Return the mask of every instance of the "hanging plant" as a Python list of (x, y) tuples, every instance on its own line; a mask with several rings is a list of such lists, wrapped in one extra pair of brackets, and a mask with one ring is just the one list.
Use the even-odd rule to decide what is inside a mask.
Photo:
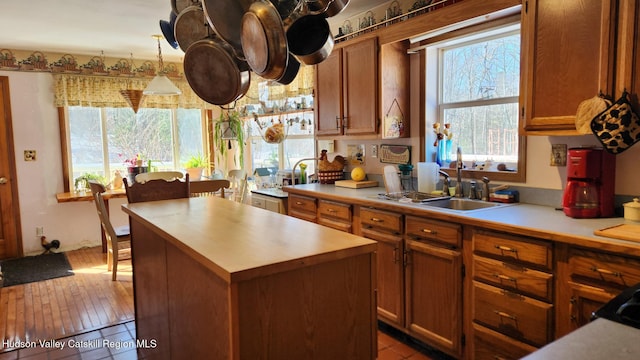
[(230, 111), (222, 112), (218, 120), (214, 125), (214, 144), (221, 157), (224, 158), (228, 150), (232, 150), (232, 140), (236, 141), (238, 145), (239, 158), (241, 168), (244, 168), (244, 151), (245, 147), (244, 124), (240, 117), (240, 112), (231, 109)]

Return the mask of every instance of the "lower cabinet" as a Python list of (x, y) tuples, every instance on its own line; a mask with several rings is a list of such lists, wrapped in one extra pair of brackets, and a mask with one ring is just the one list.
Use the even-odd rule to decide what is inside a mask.
[(296, 194), (289, 194), (288, 199), (288, 215), (312, 222), (317, 222), (317, 199), (312, 197), (304, 196)]
[(603, 252), (566, 245), (561, 245), (562, 258), (557, 262), (564, 276), (558, 279), (557, 289), (567, 289), (559, 292), (557, 304), (558, 308), (558, 318), (556, 328), (556, 337), (564, 335), (590, 322), (593, 317), (593, 313), (625, 289), (640, 282), (640, 259), (632, 258)]
[(460, 250), (462, 231), (460, 225), (441, 221), (435, 221), (416, 216), (406, 215), (370, 208), (360, 208), (361, 235), (378, 241), (377, 262), (378, 290), (377, 294), (379, 319), (403, 331), (417, 339), (452, 356), (460, 357), (462, 352), (462, 295), (463, 273), (462, 256)]
[(472, 327), (474, 343), (472, 352), (476, 358), (507, 359), (518, 359), (553, 340), (554, 308), (553, 301), (554, 297), (553, 252), (552, 242), (481, 229), (473, 229), (471, 233), (472, 247), (472, 270), (471, 301)]
[(318, 216), (317, 220), (319, 224), (334, 228), (342, 231), (352, 233), (352, 212), (351, 205), (338, 202), (320, 199), (318, 201)]

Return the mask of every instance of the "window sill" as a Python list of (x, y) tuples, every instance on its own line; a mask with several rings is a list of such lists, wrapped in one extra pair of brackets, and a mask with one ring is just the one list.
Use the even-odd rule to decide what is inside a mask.
[[(84, 192), (70, 192), (60, 193), (56, 194), (56, 198), (58, 203), (62, 203), (84, 201), (92, 201), (93, 197), (90, 191), (86, 191)], [(105, 200), (113, 198), (126, 198), (126, 194), (125, 189), (119, 189), (115, 190), (107, 190), (105, 194)]]

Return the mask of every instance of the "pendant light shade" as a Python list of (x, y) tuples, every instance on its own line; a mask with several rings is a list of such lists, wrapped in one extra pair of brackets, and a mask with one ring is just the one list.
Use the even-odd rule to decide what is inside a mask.
[(145, 95), (177, 95), (181, 94), (181, 90), (176, 86), (166, 77), (166, 73), (164, 72), (163, 61), (161, 52), (160, 39), (164, 37), (161, 35), (152, 35), (157, 41), (158, 47), (159, 69), (157, 74), (147, 86), (142, 93)]
[(132, 108), (134, 111), (134, 113), (137, 113), (141, 100), (142, 100), (143, 92), (142, 90), (135, 90), (130, 89), (126, 90), (120, 90), (121, 95), (124, 97), (127, 102)]
[(147, 86), (143, 92), (146, 95), (177, 95), (181, 94), (181, 90), (176, 86), (163, 74), (157, 74), (151, 81)]

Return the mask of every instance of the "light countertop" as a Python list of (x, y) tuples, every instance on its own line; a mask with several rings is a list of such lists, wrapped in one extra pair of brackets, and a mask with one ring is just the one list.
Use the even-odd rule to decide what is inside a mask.
[(594, 235), (593, 231), (625, 223), (639, 224), (620, 217), (614, 218), (580, 219), (570, 218), (562, 212), (552, 207), (526, 204), (521, 203), (469, 211), (463, 211), (437, 208), (417, 203), (400, 203), (396, 201), (381, 199), (376, 195), (385, 193), (384, 187), (357, 189), (344, 188), (326, 184), (304, 184), (282, 188), (291, 194), (307, 195), (337, 201), (344, 201), (355, 204), (402, 212), (406, 214), (427, 216), (436, 219), (458, 222), (467, 225), (478, 226), (556, 241), (597, 248), (617, 252), (623, 252), (629, 255), (640, 256), (640, 241), (626, 241)]

